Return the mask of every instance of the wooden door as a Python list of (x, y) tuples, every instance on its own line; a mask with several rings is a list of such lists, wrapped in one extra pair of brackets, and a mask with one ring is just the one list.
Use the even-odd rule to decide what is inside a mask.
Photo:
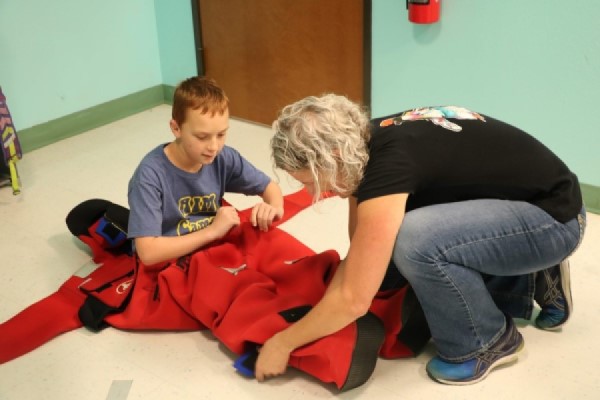
[(231, 101), (230, 110), (233, 117), (270, 125), (282, 107), (308, 95), (318, 95), (328, 92), (343, 94), (355, 101), (368, 106), (370, 99), (370, 1), (364, 0), (195, 0), (197, 48), (199, 52), (200, 74), (214, 78), (225, 90)]

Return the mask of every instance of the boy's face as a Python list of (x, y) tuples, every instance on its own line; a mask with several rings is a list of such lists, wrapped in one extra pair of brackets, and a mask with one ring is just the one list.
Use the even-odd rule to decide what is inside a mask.
[(209, 113), (202, 114), (201, 110), (195, 110), (189, 109), (186, 114), (186, 120), (179, 126), (176, 121), (172, 120), (170, 122), (171, 129), (176, 138), (178, 143), (182, 150), (192, 162), (204, 164), (208, 164), (212, 163), (223, 147), (225, 143), (226, 134), (229, 127), (229, 115), (228, 110), (220, 115), (216, 113), (212, 115)]

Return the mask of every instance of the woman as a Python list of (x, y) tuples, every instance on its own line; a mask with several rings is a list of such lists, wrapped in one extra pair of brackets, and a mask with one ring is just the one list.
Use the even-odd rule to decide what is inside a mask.
[[(308, 97), (284, 108), (274, 123), (274, 136), (271, 141), (274, 163), (304, 185), (318, 201), (321, 191), (332, 191), (349, 200), (349, 251), (322, 300), (300, 321), (270, 338), (262, 348), (256, 364), (256, 377), (260, 380), (283, 373), (292, 350), (342, 328), (366, 313), (385, 276), (388, 265), (398, 270), (412, 286), (425, 313), (438, 354), (427, 365), (428, 374), (436, 381), (449, 384), (470, 384), (484, 379), (493, 367), (515, 360), (524, 342), (511, 317), (530, 317), (534, 297), (542, 309), (535, 324), (542, 329), (556, 329), (566, 322), (572, 310), (569, 280), (568, 257), (581, 241), (585, 224), (585, 214), (577, 178), (556, 155), (530, 135), (501, 121), (458, 107), (430, 107), (416, 109), (371, 121), (360, 107), (344, 97), (329, 94), (321, 97)], [(489, 291), (511, 287), (511, 301), (503, 302)], [(503, 279), (514, 281), (509, 285), (503, 285)]]

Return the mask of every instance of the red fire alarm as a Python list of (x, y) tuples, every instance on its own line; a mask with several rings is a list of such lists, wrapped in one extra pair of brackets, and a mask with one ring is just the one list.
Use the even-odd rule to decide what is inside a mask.
[(407, 0), (407, 5), (409, 20), (411, 22), (419, 24), (430, 24), (438, 22), (440, 13), (440, 0)]

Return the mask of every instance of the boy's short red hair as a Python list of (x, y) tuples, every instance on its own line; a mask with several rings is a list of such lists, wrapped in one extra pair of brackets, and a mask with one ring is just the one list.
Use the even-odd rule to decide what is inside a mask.
[(184, 123), (188, 109), (196, 110), (201, 109), (203, 114), (210, 113), (211, 115), (218, 114), (220, 115), (227, 111), (229, 104), (229, 100), (223, 89), (211, 78), (195, 76), (187, 79), (181, 82), (175, 90), (173, 99), (172, 114), (172, 118), (180, 125)]

